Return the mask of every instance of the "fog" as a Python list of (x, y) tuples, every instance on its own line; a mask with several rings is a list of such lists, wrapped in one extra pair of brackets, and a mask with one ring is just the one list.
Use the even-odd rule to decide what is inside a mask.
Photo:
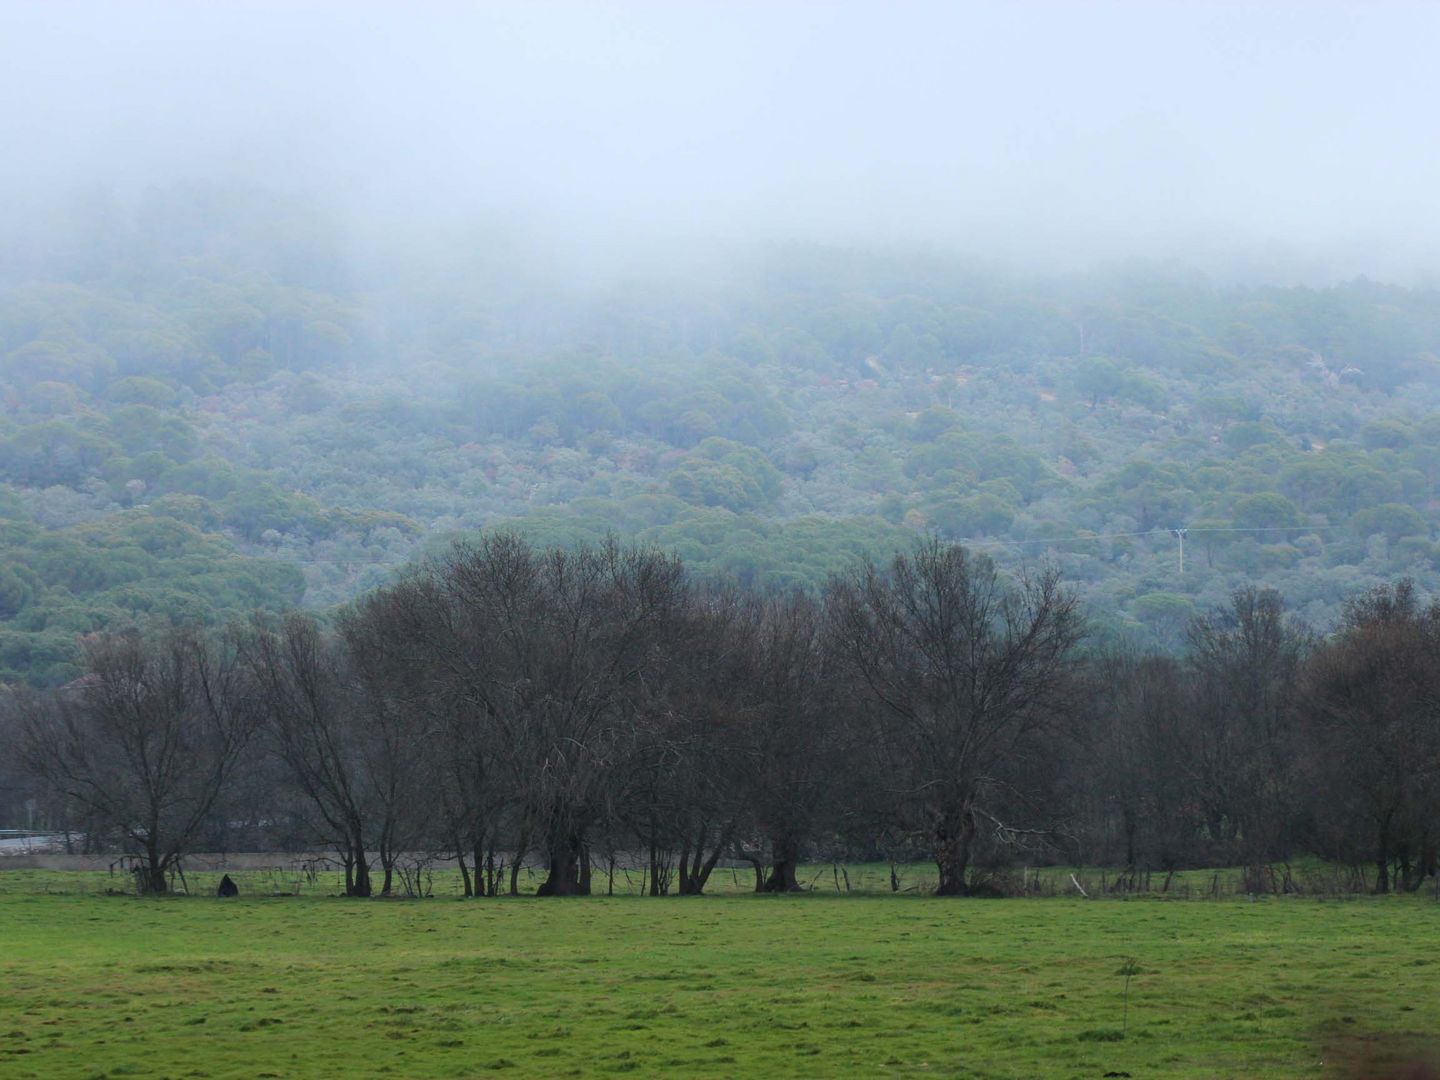
[(747, 3), (509, 4), (41, 4), (33, 0), (0, 5), (0, 141), (9, 160), (0, 187), (12, 214), (97, 185), (125, 199), (151, 185), (240, 178), (307, 194), (334, 211), (355, 235), (394, 237), (461, 224), (503, 224), (591, 262), (740, 242), (784, 240), (950, 250), (1059, 270), (1119, 257), (1174, 258), (1239, 276), (1427, 278), (1436, 265), (1440, 148), (1433, 116), (1440, 80), (1431, 52), (1440, 35), (1440, 7), (1432, 4)]

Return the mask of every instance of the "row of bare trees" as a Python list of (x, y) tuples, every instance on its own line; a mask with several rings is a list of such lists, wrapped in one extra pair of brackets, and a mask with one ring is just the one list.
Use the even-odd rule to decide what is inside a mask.
[(1083, 767), (1084, 790), (1075, 802), (1086, 809), (1076, 826), (1096, 858), (1124, 866), (1133, 873), (1201, 865), (1274, 863), (1305, 853), (1349, 866), (1368, 866), (1375, 891), (1413, 890), (1436, 872), (1440, 822), (1440, 604), (1423, 604), (1407, 580), (1352, 599), (1339, 626), (1323, 638), (1285, 612), (1278, 594), (1249, 588), (1236, 593), (1229, 608), (1194, 621), (1187, 654), (1180, 657), (1112, 654), (1097, 660), (1093, 678), (1096, 695)]
[(33, 789), (92, 844), (118, 845), (140, 858), (144, 888), (160, 892), (184, 852), (217, 845), (334, 850), (351, 895), (387, 894), (416, 857), (453, 859), (469, 896), (519, 891), (522, 860), (542, 858), (542, 895), (588, 894), (598, 873), (641, 859), (651, 893), (700, 894), (718, 865), (751, 864), (758, 890), (794, 891), (805, 857), (931, 858), (942, 895), (974, 893), (1009, 858), (1105, 861), (1135, 875), (1201, 864), (1273, 862), (1301, 852), (1373, 866), (1375, 886), (1413, 888), (1435, 871), (1435, 824), (1440, 806), (1440, 609), (1423, 606), (1406, 583), (1355, 600), (1343, 624), (1323, 640), (1287, 616), (1274, 593), (1242, 590), (1227, 610), (1196, 620), (1181, 658), (1084, 649), (1084, 620), (1053, 572), (1013, 580), (961, 547), (929, 542), (881, 567), (862, 563), (817, 596), (765, 593), (695, 581), (673, 555), (614, 543), (576, 550), (538, 549), (507, 533), (460, 546), (324, 622), (300, 613), (209, 635), (186, 629), (98, 636), (87, 642), (88, 675), (56, 693), (11, 693), (3, 716)]

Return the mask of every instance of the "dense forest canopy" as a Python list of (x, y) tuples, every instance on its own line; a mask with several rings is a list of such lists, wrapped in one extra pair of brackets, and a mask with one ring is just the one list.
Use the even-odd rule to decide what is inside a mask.
[(957, 257), (799, 245), (736, 246), (724, 256), (590, 280), (533, 273), (523, 244), (506, 231), (455, 235), (442, 244), (362, 246), (308, 201), (255, 186), (187, 185), (154, 190), (129, 204), (99, 192), (73, 201), (65, 216), (12, 232), (0, 256), (0, 679), (57, 685), (77, 675), (77, 635), (145, 619), (222, 621), (252, 609), (329, 608), (376, 586), (448, 538), (506, 523), (542, 544), (598, 540), (609, 532), (678, 553), (695, 571), (755, 584), (814, 588), (862, 555), (882, 558), (927, 533), (989, 553), (1004, 566), (1053, 564), (1076, 590), (1100, 640), (1177, 647), (1192, 616), (1218, 607), (1247, 582), (1274, 587), (1311, 626), (1334, 625), (1345, 597), (1406, 575), (1428, 592), (1440, 585), (1436, 485), (1440, 472), (1440, 292), (1357, 279), (1327, 288), (1225, 285), (1178, 265), (1122, 264), (1064, 276), (1028, 276)]

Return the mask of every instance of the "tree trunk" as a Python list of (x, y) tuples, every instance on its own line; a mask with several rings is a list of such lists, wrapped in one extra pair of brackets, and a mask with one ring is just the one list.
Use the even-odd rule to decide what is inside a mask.
[(582, 895), (581, 890), (578, 855), (568, 850), (554, 853), (549, 859), (547, 876), (537, 890), (537, 896), (561, 896)]
[[(721, 832), (709, 857), (704, 856), (707, 829), (702, 825), (692, 847), (688, 838), (682, 851), (679, 891), (681, 895), (702, 895), (708, 880), (729, 842), (728, 831)], [(687, 854), (693, 856), (687, 873), (685, 858)]]
[(969, 892), (966, 877), (975, 829), (973, 814), (967, 805), (963, 810), (945, 815), (936, 825), (934, 840), (934, 856), (939, 873), (939, 884), (935, 894), (942, 896), (963, 896)]
[(1420, 844), (1420, 852), (1417, 873), (1417, 879), (1421, 884), (1425, 880), (1435, 875), (1437, 867), (1437, 851), (1434, 839), (1428, 833), (1423, 835)]
[(587, 895), (589, 890), (589, 869), (584, 847), (579, 838), (572, 835), (567, 835), (551, 840), (547, 878), (536, 891), (538, 896), (562, 896)]
[(472, 860), (474, 867), (474, 875), (475, 881), (474, 896), (482, 897), (487, 895), (486, 881), (483, 873), (485, 865), (485, 847), (483, 837), (477, 836), (472, 845)]
[(683, 837), (678, 861), (677, 874), (677, 892), (681, 895), (687, 895), (691, 894), (690, 865), (690, 842), (688, 837)]
[[(457, 865), (462, 877), (462, 896), (468, 898), (475, 895), (470, 874), (463, 850), (459, 849), (457, 842), (457, 853), (456, 857)], [(477, 865), (477, 878), (479, 869)]]
[(755, 879), (754, 892), (761, 893), (765, 891), (765, 879), (764, 864), (758, 859), (746, 856), (744, 856), (751, 864)]
[(800, 886), (796, 876), (799, 858), (798, 843), (788, 839), (773, 841), (773, 860), (769, 875), (765, 881), (763, 891), (771, 893), (792, 892), (800, 891)]
[(1389, 892), (1389, 857), (1388, 828), (1382, 827), (1378, 839), (1376, 854), (1376, 866), (1377, 876), (1375, 890), (1376, 894), (1385, 894)]
[(169, 889), (164, 869), (160, 867), (150, 867), (147, 877), (146, 892), (153, 895), (165, 895)]
[(1398, 867), (1395, 877), (1397, 891), (1411, 892), (1418, 888), (1419, 880), (1415, 875), (1410, 853), (1409, 843), (1401, 844), (1397, 857)]
[(1132, 807), (1127, 806), (1123, 812), (1123, 825), (1126, 843), (1126, 868), (1133, 874), (1136, 868), (1136, 836), (1138, 825), (1137, 817)]
[(703, 866), (699, 866), (699, 853), (697, 849), (696, 858), (697, 870), (693, 875), (693, 895), (701, 895), (718, 862), (726, 842), (725, 838), (722, 838), (705, 861)]
[(518, 877), (521, 866), (528, 851), (530, 832), (528, 827), (522, 829), (517, 847), (512, 861), (510, 877), (509, 894), (515, 896), (519, 896)]
[(169, 891), (165, 864), (157, 848), (147, 846), (146, 863), (137, 876), (140, 892), (145, 895), (164, 895)]
[(372, 896), (373, 889), (367, 855), (362, 844), (357, 843), (352, 846), (350, 857), (354, 867), (353, 879), (347, 889), (348, 895), (364, 898)]

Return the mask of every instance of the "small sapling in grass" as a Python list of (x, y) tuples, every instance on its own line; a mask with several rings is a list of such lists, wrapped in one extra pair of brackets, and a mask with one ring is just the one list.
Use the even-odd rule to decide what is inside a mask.
[(1122, 1038), (1128, 1034), (1128, 996), (1131, 979), (1142, 971), (1134, 957), (1126, 957), (1121, 967), (1117, 969), (1116, 974), (1124, 977), (1122, 1030)]

